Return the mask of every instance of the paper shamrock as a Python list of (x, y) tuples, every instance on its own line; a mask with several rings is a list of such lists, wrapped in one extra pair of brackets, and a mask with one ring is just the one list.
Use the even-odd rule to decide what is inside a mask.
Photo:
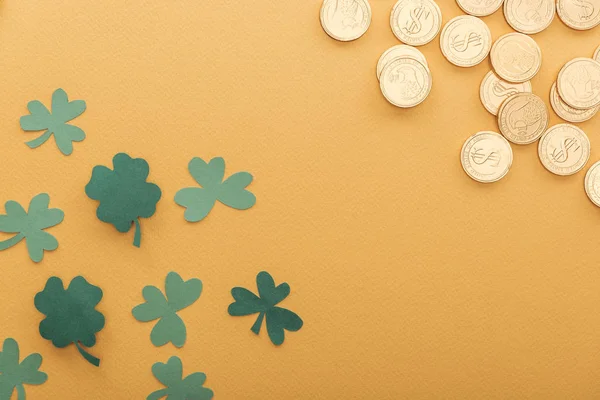
[(17, 392), (17, 400), (25, 400), (26, 396), (23, 384), (36, 385), (40, 385), (46, 382), (47, 378), (47, 374), (39, 370), (42, 360), (41, 354), (35, 353), (28, 356), (19, 364), (19, 348), (17, 342), (11, 338), (7, 338), (4, 342), (2, 352), (0, 352), (0, 400), (10, 400), (15, 388)]
[(30, 101), (27, 106), (30, 114), (20, 118), (20, 124), (22, 129), (26, 131), (45, 131), (41, 136), (31, 141), (26, 143), (30, 148), (36, 148), (45, 143), (53, 133), (57, 146), (64, 155), (70, 155), (73, 150), (73, 142), (79, 142), (85, 140), (85, 134), (83, 129), (66, 123), (81, 115), (86, 109), (86, 103), (82, 100), (76, 100), (69, 102), (66, 92), (62, 89), (57, 89), (52, 96), (52, 113), (38, 100)]
[(173, 356), (165, 363), (157, 362), (152, 367), (152, 371), (154, 375), (166, 388), (154, 392), (149, 395), (146, 400), (157, 400), (167, 396), (167, 400), (209, 400), (213, 398), (213, 390), (203, 387), (207, 376), (203, 373), (197, 372), (190, 375), (183, 379), (183, 370), (182, 363), (179, 357)]
[(231, 293), (236, 302), (229, 305), (228, 311), (231, 316), (243, 316), (260, 313), (250, 331), (258, 335), (260, 331), (264, 317), (266, 316), (266, 324), (268, 334), (273, 344), (280, 345), (284, 342), (284, 330), (293, 331), (298, 331), (303, 325), (302, 319), (296, 314), (286, 309), (275, 306), (289, 295), (290, 291), (290, 286), (285, 282), (276, 287), (274, 281), (268, 272), (263, 271), (258, 274), (256, 279), (259, 297), (250, 291), (244, 288), (238, 287), (232, 288)]
[(113, 224), (119, 232), (126, 233), (135, 225), (133, 246), (140, 247), (141, 241), (141, 231), (139, 218), (150, 218), (155, 212), (157, 203), (161, 197), (161, 190), (156, 184), (146, 182), (149, 172), (148, 162), (141, 158), (133, 159), (125, 153), (119, 153), (113, 157), (114, 171), (104, 166), (97, 166), (93, 168), (91, 179), (85, 188), (86, 195), (94, 200), (100, 201), (97, 211), (97, 216), (101, 221)]
[(35, 196), (30, 202), (28, 212), (17, 202), (13, 201), (9, 201), (5, 203), (6, 215), (0, 215), (0, 232), (15, 233), (16, 235), (4, 241), (0, 242), (0, 250), (5, 250), (17, 244), (23, 239), (25, 239), (30, 258), (35, 262), (40, 262), (43, 258), (45, 249), (49, 251), (54, 250), (58, 247), (58, 242), (55, 237), (43, 230), (63, 222), (64, 214), (62, 210), (54, 208), (48, 209), (50, 199), (48, 194), (42, 193)]
[(225, 163), (222, 157), (214, 158), (208, 163), (197, 157), (191, 160), (188, 165), (189, 172), (202, 188), (190, 187), (179, 190), (176, 194), (175, 203), (186, 208), (184, 215), (185, 220), (191, 222), (197, 222), (205, 218), (212, 209), (217, 200), (230, 207), (241, 210), (249, 209), (256, 203), (255, 195), (245, 189), (254, 180), (249, 172), (239, 172), (232, 175), (224, 181)]
[(166, 276), (165, 287), (166, 298), (160, 290), (154, 286), (145, 286), (142, 292), (145, 302), (133, 308), (132, 314), (138, 321), (145, 322), (151, 321), (159, 319), (151, 332), (150, 338), (152, 343), (156, 346), (162, 346), (169, 342), (179, 348), (184, 345), (186, 338), (186, 328), (184, 322), (177, 314), (177, 312), (191, 305), (199, 298), (202, 291), (202, 282), (195, 278), (185, 281), (175, 272), (171, 272)]
[(90, 284), (81, 276), (76, 276), (65, 291), (62, 280), (57, 277), (49, 278), (43, 291), (36, 294), (34, 301), (35, 307), (47, 317), (39, 324), (39, 332), (44, 339), (51, 340), (54, 346), (61, 348), (74, 344), (79, 352), (87, 361), (96, 366), (100, 365), (100, 360), (85, 351), (82, 346), (93, 347), (96, 342), (96, 333), (103, 329), (105, 322), (103, 314), (94, 309), (104, 295), (100, 288)]

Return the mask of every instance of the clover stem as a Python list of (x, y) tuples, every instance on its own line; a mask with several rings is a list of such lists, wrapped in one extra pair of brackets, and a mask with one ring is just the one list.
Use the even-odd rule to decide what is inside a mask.
[(76, 341), (72, 343), (74, 343), (80, 353), (86, 360), (92, 364), (97, 367), (100, 365), (100, 359), (97, 358), (85, 351), (77, 341)]
[(133, 245), (139, 248), (141, 244), (141, 229), (139, 221), (139, 219), (135, 219), (134, 221), (135, 227), (134, 240)]
[(149, 395), (146, 400), (157, 400), (168, 395), (168, 390), (167, 389), (163, 389), (154, 392)]
[(11, 238), (4, 241), (0, 242), (0, 251), (5, 250), (15, 245), (19, 242), (24, 238), (24, 234), (19, 233)]
[(38, 147), (45, 143), (50, 137), (53, 133), (51, 131), (47, 130), (44, 134), (37, 138), (31, 141), (27, 142), (26, 143), (27, 146), (33, 149)]
[(262, 324), (265, 314), (264, 312), (261, 312), (252, 327), (251, 330), (253, 332), (257, 335), (259, 334)]
[(26, 400), (26, 396), (24, 388), (22, 384), (18, 384), (16, 385), (17, 395), (17, 400)]

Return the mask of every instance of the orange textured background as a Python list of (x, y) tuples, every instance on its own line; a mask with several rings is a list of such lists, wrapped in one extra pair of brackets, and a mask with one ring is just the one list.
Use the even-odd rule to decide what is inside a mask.
[[(487, 186), (471, 181), (460, 168), (459, 151), (466, 137), (480, 130), (497, 130), (496, 120), (479, 104), (479, 83), (490, 68), (489, 61), (465, 70), (448, 64), (439, 50), (439, 37), (423, 48), (435, 80), (430, 97), (418, 109), (402, 110), (389, 105), (381, 95), (374, 71), (380, 53), (397, 42), (388, 25), (393, 0), (371, 0), (373, 19), (367, 35), (353, 43), (336, 43), (319, 26), (320, 1), (281, 1), (3, 0), (0, 4), (0, 104), (1, 204), (10, 199), (26, 203), (38, 192), (49, 192), (52, 205), (65, 210), (65, 222), (49, 230), (61, 244), (37, 266), (28, 259), (24, 243), (0, 254), (0, 339), (15, 337), (24, 355), (40, 351), (49, 380), (44, 386), (27, 386), (28, 399), (142, 399), (161, 386), (151, 374), (151, 364), (177, 354), (183, 361), (185, 374), (203, 370), (216, 399), (591, 399), (600, 398), (600, 271), (599, 254), (600, 210), (589, 202), (583, 190), (584, 171), (565, 179), (549, 174), (538, 161), (536, 145), (514, 147), (514, 168), (503, 181)], [(73, 347), (57, 350), (36, 331), (42, 316), (33, 306), (33, 297), (53, 274), (67, 281), (80, 274), (105, 291), (99, 307), (108, 321), (91, 352), (103, 360), (99, 370), (86, 363)], [(122, 151), (149, 161), (150, 179), (164, 190), (155, 216), (142, 222), (142, 249), (132, 247), (133, 233), (121, 234), (95, 217), (96, 204), (83, 193), (94, 165), (110, 165), (114, 154)], [(226, 158), (226, 175), (245, 170), (256, 176), (250, 188), (258, 198), (255, 208), (241, 212), (217, 205), (206, 220), (190, 225), (172, 199), (178, 189), (194, 184), (186, 165), (193, 156)], [(141, 289), (148, 284), (161, 285), (169, 270), (205, 282), (200, 300), (181, 314), (188, 328), (188, 341), (181, 350), (169, 344), (156, 349), (148, 339), (152, 324), (134, 321), (130, 309), (142, 302)], [(254, 288), (255, 275), (264, 269), (291, 285), (292, 293), (282, 304), (302, 316), (306, 325), (277, 348), (270, 343), (264, 329), (258, 338), (250, 332), (254, 317), (234, 318), (226, 313), (232, 286)], [(52, 140), (34, 151), (23, 144), (36, 136), (21, 131), (18, 122), (29, 100), (38, 99), (49, 105), (52, 91), (60, 86), (74, 99), (85, 99), (89, 108), (76, 122), (88, 135), (69, 158), (61, 155)], [(548, 102), (549, 89), (562, 65), (574, 57), (591, 55), (600, 42), (600, 30), (573, 32), (556, 19), (549, 29), (533, 37), (543, 50), (543, 68), (533, 81), (534, 91)], [(592, 141), (592, 162), (600, 158), (600, 117), (581, 125)], [(510, 30), (500, 11), (485, 19), (495, 39)], [(452, 0), (438, 0), (445, 22), (462, 12)], [(551, 123), (561, 122), (552, 111)]]

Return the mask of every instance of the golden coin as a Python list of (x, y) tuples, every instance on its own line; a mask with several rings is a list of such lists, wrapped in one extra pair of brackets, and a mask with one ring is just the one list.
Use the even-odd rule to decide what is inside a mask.
[(462, 67), (469, 67), (477, 65), (483, 61), (490, 52), (492, 39), (490, 31), (488, 27), (481, 19), (471, 16), (458, 16), (448, 22), (443, 29), (440, 40), (440, 46), (443, 54), (452, 64)]
[(497, 133), (489, 131), (483, 131), (475, 134), (467, 139), (462, 148), (461, 153), (461, 163), (464, 170), (472, 179), (482, 183), (490, 183), (495, 182), (503, 178), (509, 171), (512, 164), (513, 157), (512, 148), (506, 139)]
[(552, 86), (550, 94), (550, 100), (552, 107), (557, 115), (568, 122), (577, 123), (586, 121), (592, 118), (600, 110), (600, 106), (589, 109), (577, 109), (573, 108), (564, 102), (558, 93), (556, 82)]
[(490, 56), (492, 65), (497, 75), (510, 82), (514, 82), (519, 83), (528, 81), (534, 77), (541, 68), (542, 60), (541, 50), (535, 41), (530, 37), (526, 35), (518, 33), (509, 33), (499, 38), (494, 44), (491, 50)]
[(534, 94), (528, 93), (520, 93), (508, 98), (501, 106), (498, 113), (498, 123), (501, 133), (510, 141), (516, 144), (529, 144), (538, 140), (548, 127), (549, 115), (544, 101)]
[(544, 167), (554, 174), (563, 176), (572, 175), (583, 169), (590, 156), (590, 143), (586, 134), (579, 128), (570, 124), (560, 124), (552, 127), (543, 135), (539, 143), (538, 150), (539, 157)]
[(481, 17), (490, 15), (497, 11), (501, 7), (504, 0), (456, 0), (458, 5), (464, 12), (473, 16)]
[(392, 60), (396, 58), (413, 58), (421, 62), (424, 66), (428, 67), (428, 65), (425, 56), (417, 49), (411, 46), (405, 45), (397, 45), (392, 47), (387, 50), (381, 55), (377, 64), (376, 71), (378, 81), (379, 80), (384, 67), (388, 63)]
[(491, 114), (496, 115), (502, 103), (508, 98), (519, 93), (532, 93), (532, 86), (530, 82), (516, 83), (512, 83), (505, 81), (497, 76), (492, 70), (484, 78), (480, 87), (480, 98), (483, 105)]
[(424, 45), (432, 41), (437, 35), (441, 29), (442, 17), (441, 11), (435, 1), (431, 0), (398, 0), (392, 10), (390, 17), (390, 26), (395, 36), (401, 41), (409, 45), (416, 46)]
[(549, 26), (553, 20), (555, 15), (555, 0), (505, 0), (504, 5), (504, 12), (505, 18), (510, 26), (517, 31), (526, 34), (533, 34), (541, 32)]
[(596, 50), (593, 58), (598, 62), (600, 62), (600, 47), (598, 47), (597, 50)]
[(324, 0), (321, 8), (320, 15), (321, 24), (325, 32), (331, 37), (339, 41), (350, 41), (358, 39), (366, 32), (370, 25), (372, 16), (370, 5), (367, 0)]
[(557, 0), (557, 13), (565, 25), (577, 30), (588, 30), (600, 25), (600, 1), (596, 0)]
[(407, 108), (416, 106), (425, 100), (431, 91), (432, 83), (432, 77), (428, 68), (414, 58), (401, 57), (390, 61), (383, 69), (380, 79), (380, 88), (385, 98), (392, 104), (398, 107)]
[(590, 58), (576, 58), (565, 65), (558, 74), (557, 86), (560, 97), (569, 105), (574, 108), (581, 109), (588, 109), (600, 105), (600, 63)]
[(588, 197), (596, 206), (600, 207), (600, 161), (592, 165), (586, 174), (585, 179), (584, 187), (586, 193)]

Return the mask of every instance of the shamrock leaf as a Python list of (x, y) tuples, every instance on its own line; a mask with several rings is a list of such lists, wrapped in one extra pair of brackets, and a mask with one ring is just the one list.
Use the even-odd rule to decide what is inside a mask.
[(231, 293), (235, 302), (229, 305), (228, 312), (231, 316), (243, 316), (260, 313), (251, 329), (251, 331), (258, 335), (260, 331), (263, 319), (266, 315), (266, 324), (268, 334), (273, 344), (280, 345), (284, 342), (284, 330), (293, 331), (298, 331), (303, 325), (302, 319), (296, 314), (286, 309), (275, 306), (289, 295), (290, 291), (289, 285), (285, 282), (276, 287), (274, 281), (268, 272), (263, 271), (258, 274), (256, 279), (259, 296), (244, 288), (238, 287), (232, 288)]
[(25, 400), (26, 396), (23, 384), (38, 385), (43, 384), (47, 379), (47, 374), (38, 370), (42, 362), (42, 358), (40, 354), (36, 353), (29, 355), (19, 364), (19, 348), (17, 342), (11, 338), (7, 338), (4, 342), (2, 352), (0, 352), (0, 400), (10, 400), (15, 387), (17, 392), (17, 400)]
[(133, 159), (125, 153), (119, 153), (113, 157), (114, 171), (104, 166), (93, 167), (92, 176), (85, 189), (87, 196), (94, 200), (99, 200), (100, 204), (97, 209), (97, 216), (101, 221), (113, 224), (118, 231), (124, 233), (128, 232), (133, 224), (135, 225), (134, 246), (140, 247), (141, 233), (139, 218), (150, 218), (155, 212), (157, 203), (161, 197), (161, 190), (156, 184), (146, 182), (149, 172), (149, 165), (143, 158)]
[(207, 376), (203, 373), (198, 372), (190, 375), (183, 379), (183, 370), (182, 363), (179, 357), (173, 356), (165, 363), (157, 362), (152, 367), (153, 375), (167, 388), (151, 393), (146, 400), (157, 400), (166, 396), (168, 400), (209, 400), (213, 398), (213, 391), (203, 386)]
[(151, 333), (151, 342), (156, 346), (162, 346), (171, 341), (178, 349), (184, 345), (186, 338), (186, 328), (184, 322), (177, 314), (177, 312), (193, 304), (200, 296), (202, 289), (202, 282), (196, 278), (185, 281), (175, 272), (171, 272), (166, 276), (165, 287), (166, 298), (160, 290), (154, 286), (147, 286), (143, 288), (142, 294), (146, 302), (135, 307), (132, 311), (133, 316), (139, 321), (146, 322), (159, 319)]
[(79, 142), (85, 140), (85, 135), (84, 130), (66, 123), (81, 115), (86, 109), (86, 103), (82, 100), (77, 100), (69, 102), (66, 92), (62, 89), (57, 89), (52, 96), (52, 113), (39, 101), (36, 100), (29, 102), (27, 106), (30, 114), (20, 118), (20, 124), (22, 129), (26, 131), (45, 131), (41, 136), (31, 141), (26, 143), (30, 148), (37, 148), (48, 140), (53, 133), (57, 146), (64, 155), (70, 155), (73, 150), (73, 146), (72, 142)]
[(254, 180), (249, 172), (239, 172), (231, 176), (223, 182), (225, 163), (223, 158), (213, 158), (208, 164), (200, 158), (196, 157), (189, 162), (188, 167), (190, 173), (202, 188), (191, 187), (182, 189), (176, 193), (175, 200), (177, 204), (186, 208), (184, 218), (190, 222), (197, 222), (205, 218), (212, 209), (217, 200), (230, 207), (241, 210), (249, 209), (256, 203), (255, 195), (245, 189)]
[(55, 208), (51, 209), (48, 208), (50, 199), (48, 194), (42, 193), (34, 197), (30, 202), (28, 212), (18, 203), (14, 201), (9, 201), (5, 203), (6, 215), (0, 215), (0, 232), (15, 233), (16, 235), (4, 241), (0, 242), (0, 251), (5, 250), (17, 244), (23, 239), (25, 239), (30, 258), (35, 262), (40, 262), (43, 258), (44, 254), (44, 250), (55, 250), (58, 246), (58, 242), (55, 237), (42, 230), (56, 225), (63, 221), (64, 215), (63, 211)]
[(99, 366), (100, 360), (85, 351), (81, 346), (90, 347), (94, 346), (96, 342), (96, 333), (103, 329), (105, 322), (103, 314), (94, 309), (104, 295), (100, 288), (90, 284), (81, 276), (77, 276), (71, 282), (67, 290), (64, 289), (62, 280), (57, 277), (49, 278), (43, 291), (36, 294), (34, 301), (35, 307), (47, 317), (39, 324), (39, 332), (44, 339), (51, 340), (54, 346), (63, 348), (73, 343), (84, 358), (95, 366)]

